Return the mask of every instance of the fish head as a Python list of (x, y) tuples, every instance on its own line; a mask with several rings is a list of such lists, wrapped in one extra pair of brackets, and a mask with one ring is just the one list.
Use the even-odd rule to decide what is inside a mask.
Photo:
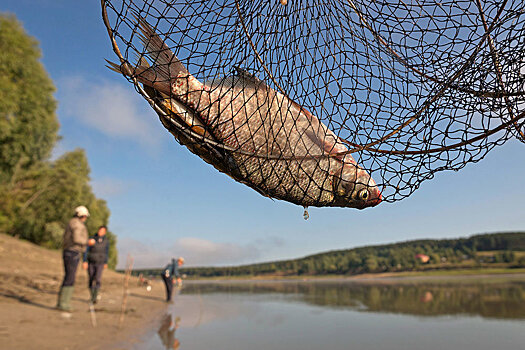
[(341, 172), (334, 176), (333, 186), (334, 200), (334, 204), (338, 206), (361, 209), (378, 205), (382, 200), (382, 195), (374, 180), (370, 176), (367, 171), (358, 166), (357, 164), (352, 163), (350, 164), (344, 164), (341, 170)]

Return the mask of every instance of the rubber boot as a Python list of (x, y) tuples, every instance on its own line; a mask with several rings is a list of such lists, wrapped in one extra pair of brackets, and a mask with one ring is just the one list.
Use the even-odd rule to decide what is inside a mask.
[(97, 288), (93, 288), (89, 291), (91, 291), (91, 300), (92, 304), (96, 304), (97, 302), (98, 290)]
[(74, 290), (74, 286), (62, 286), (60, 291), (58, 300), (57, 309), (70, 312), (72, 309), (70, 305), (70, 301)]
[(61, 300), (63, 299), (62, 294), (63, 296), (63, 287), (61, 286), (58, 294), (56, 308), (59, 309), (61, 308)]

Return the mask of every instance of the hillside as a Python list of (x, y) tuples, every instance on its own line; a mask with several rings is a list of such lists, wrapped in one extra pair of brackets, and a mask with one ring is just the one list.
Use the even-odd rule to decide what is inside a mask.
[[(376, 273), (424, 270), (478, 268), (504, 268), (525, 266), (525, 232), (507, 232), (475, 235), (467, 238), (432, 240), (419, 240), (325, 252), (301, 258), (231, 267), (207, 267), (185, 268), (181, 270), (190, 277), (235, 276), (258, 276), (265, 275), (290, 276), (313, 275), (352, 275), (366, 273)], [(136, 272), (155, 273), (155, 269)]]

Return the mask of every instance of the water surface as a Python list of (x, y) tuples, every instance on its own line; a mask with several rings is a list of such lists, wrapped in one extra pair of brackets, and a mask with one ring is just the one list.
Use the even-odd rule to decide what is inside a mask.
[(513, 279), (458, 279), (454, 281), (398, 280), (354, 281), (320, 281), (187, 283), (156, 327), (145, 338), (143, 344), (136, 344), (136, 349), (230, 350), (235, 349), (258, 350), (293, 349), (345, 349), (376, 350), (380, 349), (403, 350), (417, 349), (434, 350), (452, 349), (457, 350), (516, 350), (525, 348), (525, 279), (518, 277)]

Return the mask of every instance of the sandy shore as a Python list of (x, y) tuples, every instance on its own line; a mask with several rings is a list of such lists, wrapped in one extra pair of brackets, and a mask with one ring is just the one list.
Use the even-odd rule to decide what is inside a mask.
[(79, 267), (72, 304), (75, 311), (71, 314), (63, 313), (54, 309), (60, 284), (63, 276), (63, 269), (60, 251), (49, 250), (0, 233), (0, 349), (128, 349), (130, 343), (136, 343), (148, 331), (157, 327), (166, 307), (162, 282), (154, 281), (151, 292), (146, 291), (145, 287), (139, 286), (136, 278), (130, 278), (127, 310), (122, 327), (118, 328), (123, 296), (123, 283), (124, 275), (108, 270), (104, 272), (101, 291), (101, 300), (95, 306), (95, 311), (97, 326), (93, 327), (88, 301), (89, 295), (86, 272)]

